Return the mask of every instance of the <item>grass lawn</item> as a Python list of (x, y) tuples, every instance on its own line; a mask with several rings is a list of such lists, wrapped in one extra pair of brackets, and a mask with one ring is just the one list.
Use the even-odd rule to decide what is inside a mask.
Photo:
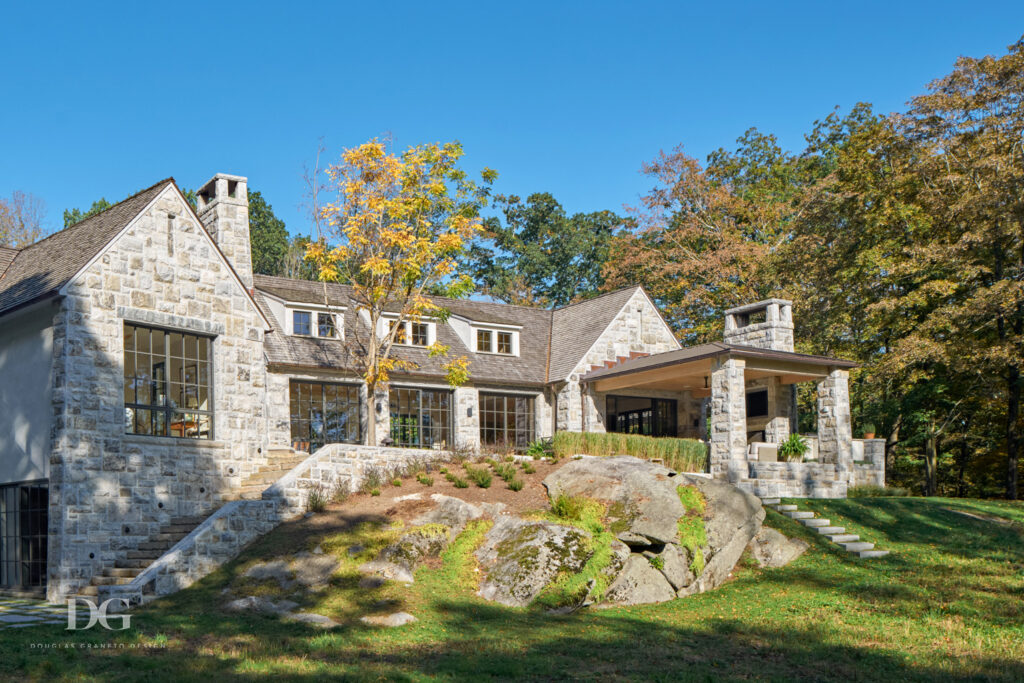
[[(373, 593), (357, 588), (356, 559), (348, 559), (344, 550), (357, 541), (372, 551), (388, 534), (371, 522), (325, 533), (312, 519), (281, 527), (234, 561), (192, 588), (134, 612), (131, 630), (117, 635), (98, 628), (73, 634), (57, 626), (0, 631), (0, 676), (15, 678), (221, 680), (270, 676), (393, 680), (519, 678), (706, 680), (727, 678), (853, 680), (1024, 680), (1024, 504), (957, 499), (877, 498), (799, 503), (894, 553), (886, 558), (860, 561), (789, 519), (770, 511), (767, 524), (812, 543), (810, 551), (789, 566), (768, 572), (747, 567), (717, 591), (658, 605), (590, 611), (564, 616), (498, 607), (473, 596), (474, 566), (469, 552), (482, 530), (470, 527), (440, 561), (419, 570), (413, 586), (390, 585)], [(229, 615), (221, 610), (225, 589), (269, 590), (265, 585), (244, 585), (239, 573), (256, 560), (318, 545), (347, 559), (329, 591), (308, 598), (305, 606), (344, 623), (332, 632), (256, 614)], [(360, 615), (401, 610), (412, 612), (420, 622), (396, 629), (373, 629), (357, 622)], [(81, 647), (56, 649), (31, 647), (40, 643)]]

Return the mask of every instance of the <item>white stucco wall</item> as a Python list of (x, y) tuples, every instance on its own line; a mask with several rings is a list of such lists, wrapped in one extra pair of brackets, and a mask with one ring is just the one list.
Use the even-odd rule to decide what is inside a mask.
[(47, 301), (23, 312), (14, 313), (0, 319), (0, 484), (49, 478), (50, 443), (53, 357), (52, 353), (54, 308), (52, 302)]

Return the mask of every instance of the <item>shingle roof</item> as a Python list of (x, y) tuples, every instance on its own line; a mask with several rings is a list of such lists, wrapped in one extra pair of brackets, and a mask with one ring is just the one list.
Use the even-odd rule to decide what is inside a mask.
[(0, 247), (0, 279), (2, 279), (6, 270), (19, 252), (19, 250), (17, 249), (5, 247)]
[[(470, 361), (471, 381), (476, 384), (509, 384), (540, 385), (545, 383), (551, 314), (548, 310), (500, 304), (431, 297), (434, 301), (452, 312), (478, 322), (520, 325), (520, 353), (518, 357), (478, 354), (469, 349), (449, 325), (437, 325), (437, 342), (450, 347), (450, 357), (466, 356)], [(345, 345), (335, 341), (283, 335), (284, 321), (279, 321), (274, 330), (265, 336), (265, 352), (271, 365), (306, 367), (337, 370), (352, 370), (354, 365), (345, 361)], [(254, 279), (258, 301), (268, 315), (272, 313), (264, 295), (269, 294), (289, 301), (316, 304), (324, 304), (324, 283), (256, 275)], [(395, 346), (396, 357), (414, 362), (419, 368), (410, 372), (393, 373), (392, 381), (400, 383), (403, 375), (443, 377), (444, 358), (431, 358), (425, 349)], [(351, 288), (343, 285), (327, 284), (328, 301), (331, 305), (346, 306), (344, 325), (347, 339), (366, 338), (365, 326), (356, 337), (354, 325), (364, 325), (352, 309), (350, 297)], [(494, 309), (500, 310), (503, 315), (497, 315)]]
[[(174, 179), (167, 178), (98, 214), (43, 239), (18, 251), (0, 278), (0, 314), (10, 311), (56, 293), (94, 257)], [(0, 255), (1, 266), (5, 255)]]
[(552, 341), (548, 378), (550, 382), (566, 380), (583, 357), (639, 288), (634, 286), (564, 307), (553, 312), (551, 337)]

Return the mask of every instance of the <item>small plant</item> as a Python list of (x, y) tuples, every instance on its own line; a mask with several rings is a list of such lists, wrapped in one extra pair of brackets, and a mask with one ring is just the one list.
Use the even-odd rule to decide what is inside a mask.
[(535, 459), (540, 459), (544, 457), (549, 457), (554, 455), (554, 451), (551, 445), (551, 439), (547, 440), (537, 440), (530, 443), (525, 453)]
[(481, 488), (489, 488), (492, 482), (492, 475), (486, 468), (482, 467), (475, 468), (470, 466), (467, 464), (465, 467), (467, 478)]
[(516, 469), (513, 463), (503, 463), (501, 464), (497, 464), (493, 466), (494, 471), (500, 478), (506, 482), (511, 482), (516, 476)]
[(452, 473), (447, 471), (444, 475), (446, 480), (450, 482), (454, 482), (457, 477)]
[(874, 424), (870, 423), (864, 424), (862, 429), (863, 433), (863, 438), (868, 439), (874, 438), (876, 433), (876, 428)]
[(565, 519), (576, 520), (580, 519), (587, 502), (586, 498), (582, 497), (570, 497), (563, 493), (559, 493), (552, 502), (552, 512), (558, 517)]
[(391, 482), (393, 486), (398, 487), (402, 486), (402, 481), (401, 479), (396, 477)]
[(658, 555), (653, 557), (648, 557), (648, 560), (651, 566), (660, 571), (664, 569), (664, 559)]
[(307, 510), (312, 513), (321, 513), (325, 511), (331, 496), (330, 491), (322, 483), (317, 482), (310, 490), (307, 502)]
[(418, 482), (426, 486), (433, 486), (434, 482), (433, 478), (425, 473), (419, 473), (416, 478)]
[(518, 492), (524, 488), (525, 483), (521, 478), (515, 477), (507, 481), (508, 487), (511, 491)]
[(793, 433), (783, 442), (778, 447), (778, 456), (780, 460), (787, 461), (801, 461), (809, 449), (808, 443), (799, 434)]
[(536, 470), (532, 463), (525, 461), (520, 465), (524, 474), (535, 474)]
[(439, 473), (443, 475), (448, 475), (449, 471), (447, 467), (440, 467), (439, 469)]
[(381, 491), (379, 487), (375, 487), (375, 488), (370, 489), (369, 494), (372, 496), (379, 496), (381, 495)]
[(362, 490), (365, 492), (370, 492), (374, 489), (379, 489), (383, 483), (383, 479), (380, 472), (376, 470), (372, 470), (367, 473), (362, 485)]
[(456, 476), (451, 480), (456, 489), (457, 488), (461, 489), (468, 488), (469, 484), (466, 480)]

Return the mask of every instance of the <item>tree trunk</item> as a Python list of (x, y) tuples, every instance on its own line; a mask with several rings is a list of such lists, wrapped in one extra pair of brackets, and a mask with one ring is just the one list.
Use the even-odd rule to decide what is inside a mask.
[(1015, 366), (1011, 366), (1008, 373), (1008, 404), (1006, 428), (1006, 437), (1008, 461), (1006, 485), (1006, 497), (1011, 500), (1016, 500), (1018, 496), (1018, 460), (1019, 442), (1017, 428), (1020, 406), (1021, 384), (1020, 370)]
[(925, 451), (925, 477), (924, 496), (932, 496), (936, 495), (937, 487), (937, 437), (932, 429), (926, 440)]
[(960, 453), (958, 467), (956, 493), (957, 497), (966, 497), (966, 492), (965, 471), (967, 462), (969, 458), (969, 444), (966, 434), (960, 445)]

